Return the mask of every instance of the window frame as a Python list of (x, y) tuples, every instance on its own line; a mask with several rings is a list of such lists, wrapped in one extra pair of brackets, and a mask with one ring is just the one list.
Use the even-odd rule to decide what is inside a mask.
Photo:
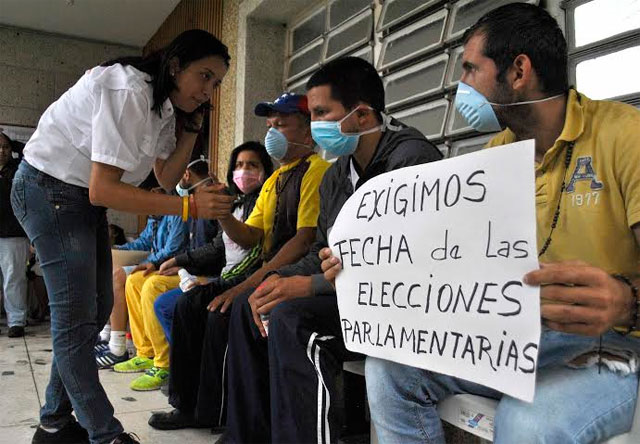
[(404, 98), (393, 102), (387, 100), (386, 105), (387, 109), (394, 109), (432, 95), (438, 92), (443, 92), (447, 73), (449, 66), (449, 54), (443, 52), (435, 56), (428, 58), (401, 70), (396, 71), (393, 73), (383, 77), (383, 83), (386, 94), (387, 85), (394, 80), (402, 78), (414, 73), (438, 64), (444, 61), (444, 67), (441, 80), (438, 86)]
[[(436, 11), (397, 31), (384, 37), (381, 43), (381, 49), (378, 61), (375, 66), (378, 71), (384, 71), (402, 64), (410, 60), (416, 59), (443, 45), (449, 16), (448, 8), (444, 8)], [(439, 41), (433, 43), (418, 50), (403, 56), (391, 62), (385, 64), (384, 60), (389, 43), (396, 41), (422, 27), (439, 21), (443, 19), (443, 24)]]
[[(582, 5), (589, 3), (594, 0), (562, 0), (561, 7), (565, 13), (565, 26), (568, 54), (568, 71), (569, 83), (579, 90), (579, 85), (577, 85), (576, 68), (579, 63), (590, 59), (602, 56), (640, 45), (640, 28), (631, 30), (590, 43), (577, 48), (575, 45), (575, 20), (574, 15), (575, 9)], [(640, 106), (640, 91), (632, 93), (604, 99), (624, 102), (636, 106)]]
[(358, 22), (371, 19), (372, 29), (375, 22), (374, 12), (369, 9), (363, 9), (360, 13), (351, 17), (343, 22), (338, 26), (328, 32), (325, 38), (325, 45), (321, 63), (327, 62), (339, 57), (357, 50), (363, 47), (368, 43), (372, 41), (372, 32), (369, 32), (368, 37), (355, 42), (346, 47), (334, 54), (328, 57), (330, 39), (334, 37), (350, 27), (351, 26), (355, 26)]
[[(371, 0), (370, 7), (365, 7), (331, 28), (331, 9), (338, 0), (317, 0), (294, 17), (287, 25), (287, 47), (285, 51), (285, 76), (283, 80), (283, 89), (294, 88), (300, 90), (313, 71), (327, 62), (343, 55), (363, 56), (369, 59), (382, 78), (385, 89), (389, 82), (398, 77), (429, 65), (429, 61), (447, 57), (442, 83), (437, 88), (391, 102), (387, 102), (386, 107), (393, 116), (400, 118), (409, 114), (418, 113), (441, 106), (445, 106), (445, 113), (439, 133), (425, 135), (433, 143), (446, 149), (448, 157), (456, 153), (454, 146), (461, 146), (461, 141), (470, 140), (470, 144), (481, 138), (491, 139), (492, 135), (488, 136), (474, 130), (469, 126), (456, 130), (452, 129), (456, 120), (463, 117), (455, 115), (455, 94), (459, 79), (452, 77), (456, 69), (455, 61), (460, 61), (464, 29), (451, 36), (457, 15), (453, 11), (479, 0), (426, 0), (420, 6), (382, 26), (385, 10), (397, 0)], [(325, 20), (325, 33), (301, 49), (305, 51), (322, 39), (323, 49), (318, 62), (314, 66), (292, 77), (288, 77), (290, 61), (303, 51), (292, 52), (292, 31), (315, 14), (319, 13), (324, 7), (326, 11)], [(389, 63), (382, 63), (388, 43), (396, 40), (420, 27), (439, 20), (444, 20), (439, 41)], [(365, 13), (370, 9), (372, 14), (372, 33), (368, 42), (358, 42), (327, 58), (329, 37)], [(579, 2), (584, 3), (590, 0), (546, 0), (543, 4), (561, 24), (567, 23), (566, 16), (562, 18), (563, 3)], [(520, 2), (539, 5), (541, 0), (519, 0)]]

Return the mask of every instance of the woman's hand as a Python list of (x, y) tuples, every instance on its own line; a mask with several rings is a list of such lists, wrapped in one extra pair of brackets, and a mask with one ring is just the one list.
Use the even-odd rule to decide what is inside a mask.
[(197, 192), (194, 195), (197, 211), (198, 218), (211, 219), (224, 219), (232, 217), (232, 208), (235, 197), (224, 193), (225, 185), (220, 183), (199, 187)]
[(204, 120), (204, 114), (206, 108), (210, 107), (210, 103), (205, 103), (189, 114), (184, 114), (184, 125), (183, 129), (188, 132), (201, 132)]

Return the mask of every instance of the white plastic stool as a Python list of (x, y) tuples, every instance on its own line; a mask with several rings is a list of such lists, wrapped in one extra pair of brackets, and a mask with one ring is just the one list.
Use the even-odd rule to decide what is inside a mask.
[[(451, 396), (439, 403), (438, 410), (441, 419), (452, 425), (489, 441), (493, 441), (494, 423), (495, 412), (498, 404), (497, 400), (474, 395), (465, 394)], [(604, 442), (604, 444), (636, 444), (640, 442), (640, 409), (636, 408), (632, 427), (629, 432), (614, 437)]]

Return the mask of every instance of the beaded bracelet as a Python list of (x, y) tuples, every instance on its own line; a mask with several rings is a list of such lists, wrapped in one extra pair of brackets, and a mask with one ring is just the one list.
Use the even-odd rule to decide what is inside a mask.
[(635, 331), (640, 331), (640, 300), (638, 299), (639, 293), (638, 289), (630, 278), (622, 274), (613, 274), (612, 277), (626, 284), (630, 288), (635, 301), (633, 305), (632, 320), (631, 326), (622, 327), (627, 330), (622, 333), (626, 335)]

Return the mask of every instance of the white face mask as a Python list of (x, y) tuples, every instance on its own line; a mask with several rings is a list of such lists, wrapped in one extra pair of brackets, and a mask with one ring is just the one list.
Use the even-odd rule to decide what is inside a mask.
[(212, 181), (212, 179), (210, 178), (205, 178), (193, 185), (188, 188), (183, 188), (179, 182), (176, 186), (176, 191), (178, 195), (182, 197), (187, 196), (190, 194), (189, 192), (197, 187), (201, 184), (207, 181)]

